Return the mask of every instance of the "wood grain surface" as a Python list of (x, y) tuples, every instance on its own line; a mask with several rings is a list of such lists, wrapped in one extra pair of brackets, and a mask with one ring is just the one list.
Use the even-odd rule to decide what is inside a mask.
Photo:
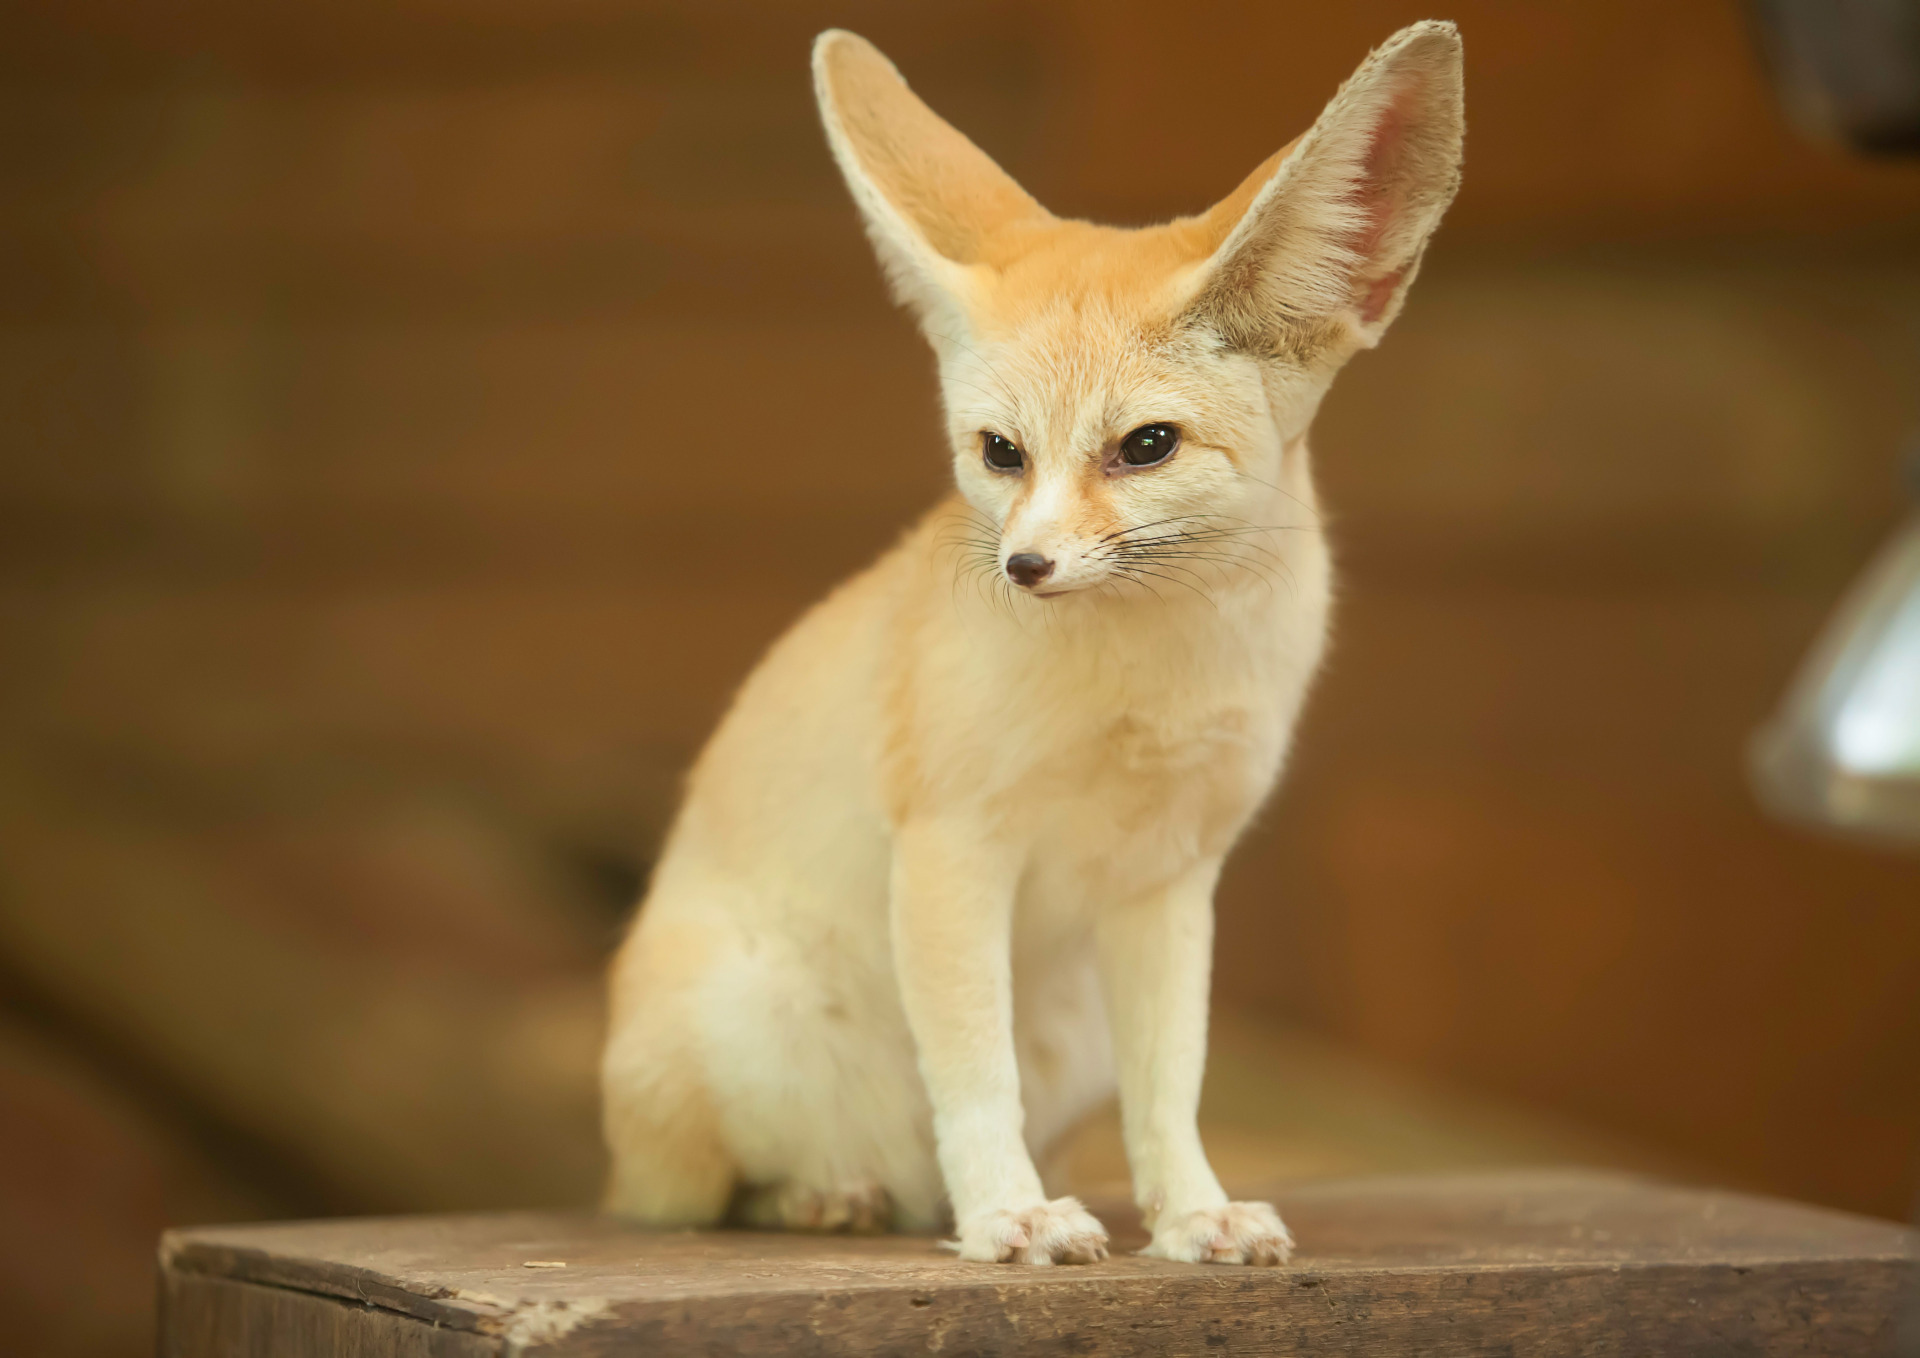
[(350, 1220), (176, 1231), (162, 1240), (162, 1358), (330, 1354), (895, 1354), (1364, 1352), (1369, 1354), (1714, 1352), (1855, 1354), (1888, 1350), (1903, 1300), (1915, 1280), (1914, 1236), (1889, 1223), (1773, 1200), (1581, 1170), (1371, 1179), (1300, 1187), (1276, 1195), (1302, 1246), (1290, 1267), (1268, 1271), (1177, 1265), (1132, 1256), (1142, 1239), (1132, 1212), (1101, 1205), (1115, 1233), (1116, 1255), (1100, 1266), (1036, 1269), (962, 1264), (928, 1237), (818, 1237), (740, 1232), (647, 1233), (603, 1217), (534, 1213)]

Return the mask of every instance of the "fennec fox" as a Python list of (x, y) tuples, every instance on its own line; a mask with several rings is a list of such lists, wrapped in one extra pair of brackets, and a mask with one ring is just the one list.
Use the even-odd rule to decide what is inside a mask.
[(890, 281), (936, 353), (957, 490), (879, 560), (808, 613), (754, 671), (699, 760), (637, 923), (616, 960), (604, 1086), (613, 1211), (673, 1226), (738, 1219), (805, 1229), (936, 1228), (948, 1209), (963, 1258), (1050, 1265), (1103, 1258), (1107, 1233), (1074, 1198), (1047, 1199), (1033, 1155), (1118, 1088), (1134, 1186), (1159, 1258), (1276, 1265), (1292, 1243), (1270, 1204), (1228, 1201), (1195, 1127), (1206, 1042), (1214, 886), (1226, 854), (1275, 781), (1324, 642), (1331, 582), (1304, 436), (1336, 371), (1391, 323), (1458, 180), (1463, 132), (1460, 41), (1450, 23), (1407, 27), (1367, 59), (1310, 129), (1204, 214), (1133, 231), (1056, 218), (912, 94), (885, 56), (855, 34), (830, 30), (814, 46), (816, 90), (826, 133)]

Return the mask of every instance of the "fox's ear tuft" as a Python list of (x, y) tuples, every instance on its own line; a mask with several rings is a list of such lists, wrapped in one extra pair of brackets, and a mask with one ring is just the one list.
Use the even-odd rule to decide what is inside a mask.
[(1198, 274), (1193, 309), (1235, 346), (1265, 352), (1372, 347), (1397, 315), (1427, 243), (1458, 188), (1464, 136), (1462, 49), (1454, 24), (1429, 21), (1406, 27), (1368, 57), (1337, 93), (1308, 134), (1258, 169), (1202, 220), (1215, 247)]
[(948, 322), (963, 320), (970, 273), (986, 263), (993, 235), (1027, 219), (1045, 221), (1050, 215), (984, 153), (913, 94), (890, 61), (868, 41), (845, 30), (828, 30), (817, 37), (812, 54), (816, 92), (826, 134), (895, 292), (935, 332)]

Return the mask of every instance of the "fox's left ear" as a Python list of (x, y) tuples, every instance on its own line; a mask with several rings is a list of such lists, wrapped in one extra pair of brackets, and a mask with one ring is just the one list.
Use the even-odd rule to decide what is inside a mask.
[(1237, 347), (1264, 353), (1373, 347), (1397, 314), (1428, 242), (1459, 184), (1464, 134), (1462, 49), (1454, 24), (1430, 21), (1409, 26), (1375, 51), (1346, 82), (1308, 133), (1262, 166), (1200, 221), (1215, 248), (1197, 273), (1191, 310)]
[(1051, 215), (974, 144), (936, 114), (910, 90), (891, 62), (867, 40), (844, 30), (828, 30), (816, 39), (813, 56), (816, 92), (827, 137), (897, 297), (917, 313), (934, 337), (963, 321), (972, 273), (986, 263), (990, 238), (1010, 225), (1051, 220)]

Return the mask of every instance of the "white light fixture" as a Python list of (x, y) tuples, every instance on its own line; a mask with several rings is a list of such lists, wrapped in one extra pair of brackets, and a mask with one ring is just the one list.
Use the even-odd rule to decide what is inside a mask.
[(1920, 512), (1915, 512), (1876, 557), (1829, 620), (1775, 716), (1754, 738), (1750, 760), (1756, 791), (1768, 808), (1789, 818), (1886, 840), (1920, 844)]

